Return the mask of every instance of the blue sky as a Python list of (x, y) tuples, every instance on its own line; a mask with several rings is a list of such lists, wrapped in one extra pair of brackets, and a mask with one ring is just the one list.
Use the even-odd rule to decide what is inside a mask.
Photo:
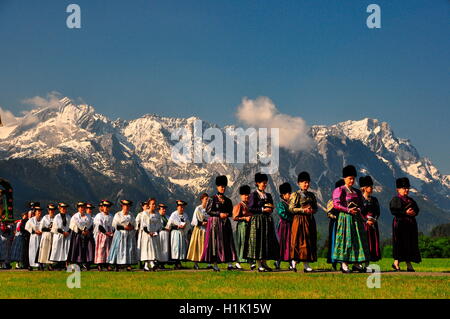
[[(235, 122), (234, 112), (243, 97), (269, 96), (281, 112), (304, 118), (308, 124), (331, 124), (350, 119), (354, 120), (371, 117), (386, 121), (393, 127), (397, 136), (410, 139), (422, 155), (430, 157), (443, 173), (450, 174), (449, 122), (450, 116), (450, 2), (446, 0), (337, 1), (297, 1), (195, 0), (173, 1), (135, 0), (131, 1), (64, 0), (42, 1), (0, 0), (0, 106), (18, 113), (26, 108), (22, 99), (57, 91), (72, 98), (80, 97), (110, 118), (135, 118), (146, 113), (183, 117), (195, 115), (209, 121), (223, 125)], [(66, 8), (71, 2), (81, 6), (82, 29), (75, 30), (66, 28)], [(371, 2), (381, 6), (381, 29), (368, 29), (366, 25), (366, 8)]]

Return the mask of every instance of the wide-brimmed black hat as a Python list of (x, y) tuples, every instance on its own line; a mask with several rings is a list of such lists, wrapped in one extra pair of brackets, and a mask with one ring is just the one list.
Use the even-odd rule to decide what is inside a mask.
[(47, 205), (47, 208), (50, 210), (56, 210), (57, 208), (57, 206), (55, 204), (51, 203)]
[(227, 186), (228, 182), (227, 176), (223, 175), (219, 175), (221, 176), (217, 176), (215, 182), (216, 186)]
[(255, 183), (258, 183), (266, 181), (267, 182), (268, 180), (268, 176), (265, 174), (259, 172), (255, 174)]
[(157, 206), (160, 208), (167, 208), (167, 205), (166, 205), (162, 203), (161, 203)]
[(36, 206), (40, 206), (40, 202), (36, 202), (32, 201), (28, 203), (30, 209), (31, 207), (31, 209), (34, 208)]
[(410, 182), (408, 178), (406, 177), (401, 177), (403, 178), (398, 178), (396, 181), (396, 188), (410, 188)]
[(349, 165), (345, 167), (344, 167), (342, 171), (342, 177), (344, 178), (350, 176), (356, 177), (357, 176), (357, 172), (355, 167), (353, 165)]
[(306, 181), (310, 182), (310, 176), (308, 172), (304, 171), (300, 173), (299, 172), (297, 182), (301, 182)]
[(372, 179), (371, 176), (363, 176), (359, 178), (359, 186), (362, 187), (373, 186), (374, 184)]
[(187, 204), (185, 201), (181, 200), (177, 200), (176, 202), (177, 206), (186, 206)]
[(42, 211), (42, 209), (40, 205), (36, 205), (38, 206), (34, 206), (34, 210), (37, 211)]
[(81, 201), (77, 203), (76, 206), (77, 207), (86, 207), (86, 203), (85, 202), (81, 202)]
[(131, 200), (123, 199), (124, 200), (120, 200), (120, 204), (122, 205), (131, 206), (133, 205), (133, 202)]
[(284, 183), (279, 186), (279, 191), (281, 195), (288, 193), (291, 193), (292, 192), (292, 188), (290, 184), (287, 182)]
[(111, 201), (107, 200), (102, 200), (99, 204), (99, 206), (104, 206), (109, 207), (113, 206), (113, 203)]
[(251, 191), (251, 190), (250, 186), (246, 185), (244, 185), (239, 188), (239, 194), (242, 195), (249, 195)]
[(93, 204), (89, 203), (87, 203), (86, 206), (86, 208), (90, 209), (94, 209), (95, 207)]
[(59, 202), (61, 203), (58, 203), (58, 207), (69, 207), (69, 205), (63, 202)]

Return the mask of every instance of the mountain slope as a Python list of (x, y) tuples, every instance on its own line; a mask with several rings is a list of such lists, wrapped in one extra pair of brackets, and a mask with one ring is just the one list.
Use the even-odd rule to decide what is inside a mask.
[[(95, 111), (92, 106), (76, 104), (68, 98), (62, 98), (57, 105), (36, 108), (9, 125), (0, 128), (0, 176), (10, 180), (15, 190), (17, 209), (24, 210), (26, 201), (33, 200), (49, 201), (64, 200), (72, 202), (83, 199), (95, 202), (102, 198), (117, 200), (124, 197), (137, 201), (153, 197), (165, 202), (173, 209), (175, 199), (183, 198), (189, 202), (188, 210), (192, 212), (202, 192), (214, 192), (214, 176), (221, 174), (228, 175), (230, 186), (228, 192), (234, 201), (238, 201), (238, 187), (243, 184), (253, 185), (253, 176), (260, 168), (258, 164), (200, 163), (175, 163), (170, 156), (175, 141), (170, 140), (172, 130), (182, 127), (192, 131), (192, 125), (198, 118), (172, 118), (149, 115), (130, 121), (117, 120), (113, 121)], [(388, 210), (388, 202), (395, 192), (395, 178), (408, 175), (413, 185), (412, 194), (417, 198), (422, 209), (418, 218), (421, 230), (428, 233), (435, 224), (450, 222), (450, 178), (440, 174), (429, 159), (421, 157), (409, 140), (397, 138), (387, 123), (372, 119), (364, 119), (359, 121), (348, 121), (329, 126), (312, 126), (309, 133), (316, 143), (311, 150), (294, 152), (280, 148), (280, 163), (278, 172), (271, 175), (268, 191), (278, 194), (278, 185), (288, 180), (295, 188), (297, 174), (303, 170), (309, 171), (313, 180), (311, 188), (316, 194), (323, 208), (329, 198), (334, 184), (340, 177), (342, 166), (353, 163), (361, 174), (369, 174), (375, 179), (375, 190), (382, 206), (382, 215), (380, 222), (383, 238), (390, 235), (391, 216)], [(324, 212), (317, 214), (319, 230), (324, 236), (327, 222)], [(225, 131), (212, 123), (203, 122), (203, 129), (213, 127)], [(207, 147), (208, 142), (203, 142), (203, 147)]]

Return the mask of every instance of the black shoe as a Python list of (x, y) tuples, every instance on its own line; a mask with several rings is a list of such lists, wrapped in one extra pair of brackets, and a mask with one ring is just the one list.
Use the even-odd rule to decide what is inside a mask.
[(199, 266), (196, 264), (195, 263), (193, 269), (198, 270), (199, 270)]
[(274, 267), (276, 270), (280, 270), (281, 269), (280, 264), (281, 266), (281, 262), (275, 261), (274, 263)]
[(273, 269), (266, 265), (262, 266), (267, 270), (265, 271), (272, 272), (273, 270)]
[(250, 269), (253, 270), (257, 267), (256, 266), (255, 264), (251, 264)]
[(33, 271), (33, 269), (30, 265), (28, 268), (29, 271)]
[(407, 272), (414, 272), (416, 271), (412, 268), (407, 268)]
[(215, 272), (220, 272), (220, 268), (217, 266), (216, 268), (214, 265), (213, 270)]
[(308, 270), (309, 269), (304, 269), (304, 273), (311, 273), (314, 271), (312, 269)]
[(133, 271), (132, 270), (132, 267), (130, 266), (129, 266), (125, 269), (129, 272)]
[(401, 270), (400, 267), (396, 267), (395, 264), (392, 264), (392, 266), (393, 270), (399, 272)]
[(230, 265), (228, 265), (227, 268), (228, 271), (230, 271), (234, 269), (234, 267)]
[(337, 263), (332, 263), (332, 267), (334, 271), (337, 271)]
[(267, 269), (263, 267), (259, 267), (258, 270), (258, 272), (267, 272), (268, 270)]
[(116, 266), (115, 269), (116, 272), (119, 272), (119, 266)]
[(208, 269), (213, 269), (213, 266), (211, 265), (209, 265), (205, 268)]
[(47, 267), (48, 272), (49, 271), (53, 271), (55, 269), (52, 267), (53, 266), (49, 264)]
[(297, 268), (293, 267), (290, 265), (289, 268), (290, 271), (297, 272)]
[(166, 269), (164, 264), (162, 264), (158, 266), (160, 267), (158, 268), (162, 269)]
[(355, 271), (361, 273), (366, 273), (366, 271), (367, 271), (365, 267), (359, 267), (355, 265), (352, 266), (352, 271)]
[(103, 271), (103, 270), (102, 266), (98, 266), (97, 268), (99, 272)]

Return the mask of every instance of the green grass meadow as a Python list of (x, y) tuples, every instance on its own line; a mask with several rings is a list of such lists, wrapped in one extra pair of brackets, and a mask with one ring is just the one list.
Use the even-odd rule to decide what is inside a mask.
[[(0, 271), (0, 298), (64, 298), (68, 299), (121, 298), (158, 298), (165, 299), (254, 298), (258, 299), (277, 298), (293, 299), (314, 298), (367, 298), (371, 299), (394, 298), (408, 299), (415, 298), (431, 298), (448, 299), (450, 295), (450, 259), (425, 259), (421, 264), (415, 265), (416, 271), (425, 273), (382, 273), (390, 270), (391, 260), (386, 259), (378, 263), (381, 268), (381, 288), (367, 288), (367, 279), (370, 274), (345, 274), (329, 271), (306, 274), (301, 271), (301, 265), (298, 266), (299, 271), (295, 273), (286, 271), (268, 273), (229, 271), (224, 270), (218, 273), (208, 270), (186, 270), (147, 272), (139, 271), (101, 272), (93, 271), (81, 273), (81, 288), (67, 288), (66, 281), (71, 274), (63, 271)], [(314, 269), (331, 270), (325, 259), (321, 259), (312, 265)], [(282, 263), (283, 271), (288, 267), (287, 263)], [(191, 267), (193, 263), (184, 263), (184, 266)]]

